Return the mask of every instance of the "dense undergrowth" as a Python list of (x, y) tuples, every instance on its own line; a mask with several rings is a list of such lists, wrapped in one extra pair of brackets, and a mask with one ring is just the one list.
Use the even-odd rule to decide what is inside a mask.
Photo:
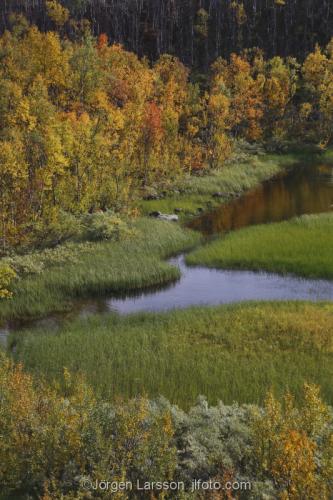
[(190, 253), (186, 258), (187, 263), (191, 265), (203, 265), (211, 267), (241, 269), (265, 270), (281, 273), (291, 273), (308, 277), (333, 279), (333, 233), (332, 229), (333, 221), (333, 213), (325, 213), (317, 215), (305, 216), (279, 223), (255, 226), (231, 233)]
[[(236, 404), (228, 406), (221, 403), (211, 408), (203, 397), (186, 413), (163, 399), (150, 401), (145, 398), (110, 403), (96, 398), (90, 387), (83, 380), (64, 370), (61, 393), (58, 386), (46, 385), (40, 377), (34, 378), (0, 353), (1, 434), (0, 447), (0, 500), (56, 499), (73, 500), (92, 498), (143, 499), (153, 494), (154, 498), (199, 500), (230, 499), (290, 499), (328, 500), (332, 498), (333, 424), (333, 410), (323, 402), (316, 386), (305, 384), (297, 406), (291, 394), (286, 392), (282, 405), (271, 392), (267, 394), (263, 408)], [(193, 480), (209, 481), (191, 493)], [(130, 485), (125, 491), (116, 489), (125, 481)], [(138, 491), (148, 481), (149, 490)], [(167, 486), (177, 481), (176, 489)], [(164, 482), (164, 487), (158, 487), (157, 482)]]

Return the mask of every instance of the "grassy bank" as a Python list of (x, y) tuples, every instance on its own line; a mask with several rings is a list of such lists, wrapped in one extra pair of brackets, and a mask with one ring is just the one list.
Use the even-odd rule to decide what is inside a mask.
[[(41, 260), (40, 254), (36, 253), (29, 256), (29, 260), (25, 259), (25, 266), (29, 265), (34, 273), (16, 282), (13, 288), (14, 297), (9, 300), (2, 300), (0, 304), (0, 320), (39, 316), (44, 316), (52, 312), (63, 311), (70, 308), (72, 300), (78, 297), (99, 296), (109, 293), (120, 293), (163, 284), (179, 278), (179, 270), (163, 261), (166, 257), (190, 248), (199, 242), (200, 236), (196, 233), (185, 230), (173, 223), (142, 218), (133, 224), (133, 235), (124, 241), (92, 243), (65, 247), (65, 252), (59, 247), (49, 253), (47, 266), (40, 272), (36, 272)], [(58, 257), (62, 251), (62, 260)]]
[(18, 332), (15, 336), (18, 343), (16, 355), (24, 364), (27, 369), (44, 374), (49, 380), (55, 378), (60, 381), (64, 365), (72, 371), (81, 370), (97, 393), (107, 398), (123, 397), (128, 399), (140, 393), (153, 398), (162, 394), (172, 402), (187, 407), (194, 403), (198, 395), (203, 394), (213, 403), (220, 399), (227, 404), (237, 401), (241, 403), (261, 403), (267, 390), (272, 387), (279, 395), (287, 388), (299, 395), (304, 381), (313, 382), (320, 385), (326, 400), (333, 404), (333, 388), (331, 382), (333, 375), (333, 305), (315, 305), (299, 303), (267, 303), (211, 308), (194, 308), (161, 314), (141, 314), (124, 317), (112, 316), (97, 316), (69, 323), (56, 333), (43, 329), (33, 331), (23, 336)]
[[(234, 161), (226, 165), (221, 169), (204, 176), (191, 176), (179, 184), (176, 194), (168, 195), (157, 200), (141, 201), (140, 206), (143, 213), (147, 214), (152, 211), (160, 211), (164, 213), (171, 213), (180, 209), (180, 218), (185, 219), (198, 213), (198, 209), (209, 210), (228, 201), (243, 192), (252, 189), (262, 182), (278, 174), (283, 168), (287, 168), (300, 163), (318, 161), (318, 154), (314, 149), (307, 148), (303, 150), (296, 150), (290, 153), (280, 154), (267, 154), (256, 156), (249, 156), (246, 160)], [(328, 153), (324, 157), (326, 162), (330, 159)], [(220, 196), (214, 196), (217, 192)]]
[(186, 260), (189, 265), (201, 265), (219, 268), (265, 270), (284, 274), (291, 273), (307, 277), (333, 279), (333, 212), (318, 215), (304, 216), (280, 223), (266, 225), (254, 226), (231, 233), (224, 237), (194, 251), (187, 256)]
[(331, 165), (333, 165), (333, 148), (331, 147), (330, 147), (324, 151), (323, 152), (320, 156), (321, 161), (324, 163)]

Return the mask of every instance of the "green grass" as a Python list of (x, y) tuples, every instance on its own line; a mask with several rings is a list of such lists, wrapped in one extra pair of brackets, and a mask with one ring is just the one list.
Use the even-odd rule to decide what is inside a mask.
[[(185, 250), (199, 242), (200, 236), (184, 231), (175, 225), (171, 225), (161, 221), (144, 219), (136, 224), (140, 236), (131, 240), (118, 243), (97, 243), (91, 246), (91, 251), (78, 251), (79, 263), (67, 262), (63, 265), (54, 266), (38, 276), (32, 276), (19, 281), (14, 290), (15, 298), (9, 301), (0, 301), (0, 320), (34, 317), (41, 317), (53, 312), (60, 312), (71, 309), (74, 297), (98, 296), (108, 293), (116, 293), (145, 288), (179, 279), (179, 271), (162, 260), (170, 255)], [(172, 212), (178, 207), (183, 209), (181, 216), (184, 220), (189, 213), (196, 212), (198, 207), (208, 209), (214, 205), (219, 205), (235, 194), (250, 189), (265, 179), (274, 176), (284, 166), (290, 166), (301, 160), (313, 161), (315, 155), (310, 152), (305, 155), (298, 152), (290, 154), (256, 156), (244, 163), (228, 165), (219, 171), (203, 177), (193, 176), (182, 184), (182, 195), (157, 201), (141, 202), (145, 213), (158, 209), (164, 212)], [(211, 196), (217, 191), (228, 193), (225, 198), (216, 199)]]
[(327, 149), (320, 155), (321, 162), (332, 165), (333, 165), (333, 148), (331, 147)]
[(234, 306), (223, 306), (212, 308), (196, 308), (156, 314), (137, 314), (124, 317), (105, 315), (76, 320), (63, 326), (60, 331), (54, 332), (47, 328), (24, 333), (17, 332), (11, 342), (16, 342), (16, 358), (22, 361), (29, 371), (45, 375), (48, 380), (60, 379), (64, 367), (84, 373), (88, 382), (94, 387), (96, 394), (108, 398), (122, 397), (129, 398), (142, 393), (152, 398), (162, 395), (185, 408), (191, 406), (200, 394), (206, 395), (211, 403), (221, 400), (227, 404), (237, 401), (241, 403), (262, 403), (267, 390), (272, 387), (280, 395), (288, 388), (299, 395), (304, 381), (313, 382), (321, 386), (324, 397), (329, 403), (333, 403), (333, 304), (283, 303), (254, 303)]
[(265, 270), (284, 274), (289, 273), (307, 277), (333, 279), (333, 213), (323, 214), (299, 217), (286, 222), (255, 226), (249, 227), (229, 234), (195, 250), (186, 257), (188, 265), (202, 265), (216, 268)]
[(86, 251), (78, 253), (78, 262), (69, 261), (61, 265), (56, 265), (44, 270), (41, 274), (24, 278), (18, 281), (13, 290), (14, 298), (10, 300), (2, 300), (0, 304), (0, 320), (31, 317), (41, 317), (53, 312), (60, 312), (71, 308), (73, 299), (80, 297), (102, 296), (108, 293), (120, 293), (132, 290), (137, 290), (166, 283), (178, 279), (180, 275), (179, 269), (163, 261), (170, 256), (190, 248), (200, 241), (200, 235), (182, 228), (178, 224), (149, 219), (142, 219), (134, 223), (135, 237), (119, 242), (102, 242), (89, 245)]
[[(305, 151), (297, 151), (287, 154), (267, 154), (259, 156), (250, 156), (247, 161), (235, 162), (226, 165), (222, 168), (207, 175), (201, 176), (190, 176), (178, 186), (180, 193), (176, 195), (170, 196), (157, 200), (142, 201), (139, 205), (143, 213), (147, 214), (153, 211), (160, 211), (164, 213), (172, 213), (179, 208), (181, 209), (180, 218), (185, 220), (191, 215), (197, 214), (199, 208), (206, 210), (211, 209), (226, 202), (235, 196), (248, 190), (252, 189), (265, 180), (271, 178), (279, 173), (281, 169), (290, 167), (300, 162), (305, 162), (318, 161), (318, 156), (315, 151), (310, 148)], [(214, 198), (213, 194), (219, 192), (226, 194), (218, 198)]]

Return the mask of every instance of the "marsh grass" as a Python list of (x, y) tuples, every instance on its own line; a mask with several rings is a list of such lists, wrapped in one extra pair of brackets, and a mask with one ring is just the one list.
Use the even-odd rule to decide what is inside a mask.
[(333, 148), (331, 147), (322, 152), (322, 153), (320, 156), (321, 161), (324, 163), (328, 164), (333, 165)]
[[(135, 236), (120, 242), (106, 242), (90, 243), (84, 251), (80, 248), (75, 262), (72, 258), (67, 262), (46, 268), (40, 274), (26, 277), (18, 281), (14, 287), (14, 299), (0, 302), (0, 320), (40, 316), (44, 316), (52, 312), (60, 312), (71, 308), (73, 299), (80, 297), (101, 296), (107, 293), (118, 294), (160, 285), (178, 279), (180, 275), (179, 269), (164, 262), (165, 258), (190, 248), (200, 241), (200, 235), (182, 228), (176, 224), (144, 218), (134, 223)], [(75, 254), (75, 246), (71, 246), (71, 257)]]
[(333, 212), (316, 215), (307, 215), (284, 222), (257, 226), (252, 226), (229, 234), (195, 250), (185, 258), (188, 265), (202, 265), (215, 268), (264, 270), (284, 274), (289, 273), (311, 278), (322, 278), (333, 279)]
[(106, 315), (89, 317), (66, 324), (56, 333), (46, 329), (33, 330), (25, 334), (18, 332), (11, 338), (11, 343), (16, 342), (16, 357), (23, 362), (26, 368), (47, 378), (61, 380), (63, 367), (83, 372), (98, 395), (112, 399), (119, 397), (128, 398), (141, 394), (154, 398), (161, 395), (185, 408), (191, 406), (200, 394), (207, 396), (210, 402), (215, 403), (220, 400), (227, 404), (237, 401), (241, 403), (261, 403), (268, 389), (272, 388), (280, 395), (288, 388), (299, 395), (304, 381), (313, 382), (321, 386), (324, 397), (329, 403), (333, 403), (333, 306), (329, 304), (314, 305), (305, 303), (253, 303), (234, 306), (223, 306), (212, 308), (196, 308), (156, 314), (139, 314), (123, 317)]
[[(196, 214), (199, 208), (207, 209), (211, 209), (229, 200), (235, 196), (247, 190), (252, 189), (262, 182), (277, 175), (284, 168), (292, 167), (298, 163), (302, 163), (318, 161), (318, 154), (312, 149), (306, 151), (302, 150), (296, 150), (292, 153), (276, 154), (266, 154), (258, 156), (250, 156), (246, 161), (234, 162), (226, 165), (219, 170), (213, 171), (209, 174), (202, 176), (190, 176), (179, 184), (179, 194), (170, 196), (157, 200), (142, 201), (139, 205), (143, 213), (147, 214), (152, 211), (160, 211), (166, 213), (173, 213), (177, 208), (181, 208), (180, 217), (184, 219), (191, 215)], [(223, 196), (214, 199), (213, 195), (218, 192), (223, 193)]]

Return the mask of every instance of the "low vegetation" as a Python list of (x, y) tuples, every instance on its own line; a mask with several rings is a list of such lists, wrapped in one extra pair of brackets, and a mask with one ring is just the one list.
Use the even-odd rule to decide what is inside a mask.
[[(205, 500), (239, 498), (293, 499), (326, 500), (332, 497), (333, 425), (332, 410), (322, 401), (317, 386), (305, 384), (297, 406), (291, 393), (286, 393), (281, 404), (271, 392), (267, 394), (263, 408), (235, 404), (231, 406), (219, 405), (211, 408), (203, 397), (186, 413), (164, 400), (149, 401), (145, 398), (137, 398), (128, 402), (111, 403), (98, 399), (83, 379), (64, 370), (61, 393), (58, 386), (48, 385), (39, 378), (34, 378), (17, 365), (5, 358), (0, 352), (1, 435), (0, 446), (0, 499), (5, 500), (36, 498), (48, 500), (61, 498), (67, 500), (90, 498), (143, 498), (143, 492), (138, 490), (145, 482), (164, 481), (168, 484), (178, 483), (178, 490), (163, 489), (145, 493), (145, 497), (154, 492), (154, 498)], [(212, 481), (216, 489), (191, 491), (193, 480)], [(134, 487), (125, 491), (116, 491), (120, 482), (127, 482)], [(110, 481), (109, 489), (105, 487), (105, 479)], [(234, 489), (224, 490), (225, 486)]]
[(211, 308), (196, 308), (156, 314), (138, 314), (121, 317), (117, 315), (99, 315), (67, 323), (58, 331), (54, 331), (48, 326), (28, 332), (18, 332), (9, 339), (11, 347), (15, 346), (16, 359), (23, 361), (28, 370), (46, 377), (49, 381), (61, 379), (63, 367), (82, 372), (97, 394), (112, 400), (118, 397), (130, 398), (143, 395), (153, 398), (163, 395), (172, 402), (186, 408), (193, 404), (199, 394), (204, 394), (212, 404), (221, 399), (224, 403), (262, 403), (266, 393), (272, 386), (278, 395), (288, 388), (298, 395), (305, 380), (320, 385), (326, 401), (333, 404), (333, 390), (331, 382), (333, 375), (333, 305), (315, 305), (303, 303), (255, 303)]
[[(51, 312), (69, 310), (74, 298), (104, 295), (108, 293), (118, 294), (164, 284), (180, 278), (179, 269), (163, 261), (168, 257), (192, 247), (200, 241), (200, 236), (196, 233), (183, 229), (175, 223), (142, 218), (132, 222), (128, 231), (117, 240), (69, 244), (26, 255), (2, 259), (2, 267), (8, 269), (2, 273), (3, 285), (9, 288), (8, 292), (14, 297), (0, 302), (0, 320), (36, 316), (44, 316)], [(15, 271), (17, 276), (7, 274), (9, 268)], [(8, 283), (10, 276), (14, 279)]]
[(229, 234), (195, 250), (186, 257), (186, 262), (190, 265), (201, 265), (219, 268), (265, 270), (284, 274), (291, 273), (312, 278), (322, 278), (333, 279), (333, 233), (332, 229), (333, 221), (333, 213), (326, 213), (317, 215), (305, 216), (279, 223), (249, 227)]
[[(177, 189), (168, 193), (164, 196), (159, 194), (155, 197), (158, 199), (144, 200), (138, 204), (143, 213), (148, 214), (153, 211), (160, 211), (166, 213), (178, 212), (181, 219), (186, 220), (189, 216), (198, 214), (200, 210), (209, 210), (226, 202), (247, 190), (254, 188), (261, 182), (268, 179), (281, 172), (282, 168), (290, 167), (303, 159), (301, 153), (296, 152), (276, 155), (262, 154), (248, 154), (239, 157), (235, 156), (232, 161), (222, 169), (213, 171), (203, 176), (189, 176), (186, 180), (177, 183)], [(313, 159), (315, 153), (313, 149), (308, 155)]]

